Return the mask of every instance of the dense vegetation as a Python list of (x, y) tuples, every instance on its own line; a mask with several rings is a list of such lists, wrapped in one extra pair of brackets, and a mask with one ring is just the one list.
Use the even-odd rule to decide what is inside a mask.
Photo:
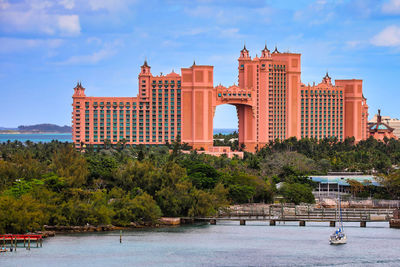
[[(400, 171), (395, 168), (400, 163), (400, 141), (388, 140), (381, 142), (371, 139), (354, 144), (353, 139), (346, 139), (343, 143), (333, 139), (316, 140), (291, 138), (282, 142), (272, 142), (254, 154), (246, 153), (244, 159), (217, 157), (197, 153), (185, 154), (180, 153), (182, 145), (175, 143), (168, 146), (151, 147), (141, 146), (133, 148), (122, 144), (95, 152), (90, 146), (84, 154), (74, 150), (71, 144), (54, 141), (50, 143), (12, 142), (0, 144), (0, 232), (24, 232), (39, 229), (44, 225), (95, 225), (108, 224), (127, 226), (131, 223), (155, 222), (160, 216), (203, 216), (215, 214), (217, 210), (230, 204), (254, 202), (272, 202), (277, 194), (282, 196), (284, 201), (295, 203), (306, 202), (312, 203), (314, 199), (311, 192), (314, 185), (306, 176), (312, 174), (324, 174), (330, 171), (359, 171), (367, 173), (376, 172), (384, 175), (382, 181), (384, 188), (380, 189), (353, 183), (354, 195), (362, 196), (367, 191), (377, 197), (400, 198)], [(276, 190), (276, 183), (282, 183), (280, 189)]]

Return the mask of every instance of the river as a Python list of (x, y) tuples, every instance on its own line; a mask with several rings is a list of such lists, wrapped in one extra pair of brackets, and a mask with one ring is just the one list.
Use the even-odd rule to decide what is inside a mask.
[(119, 243), (119, 232), (115, 232), (80, 234), (67, 234), (45, 239), (42, 248), (33, 248), (29, 251), (24, 248), (18, 248), (16, 252), (9, 252), (0, 254), (0, 266), (155, 266), (308, 266), (312, 265), (323, 266), (335, 265), (340, 266), (400, 266), (400, 229), (392, 229), (388, 227), (388, 223), (367, 223), (367, 228), (360, 228), (358, 223), (348, 223), (344, 226), (349, 240), (346, 245), (336, 246), (329, 245), (328, 238), (334, 228), (327, 227), (327, 223), (308, 223), (306, 227), (299, 227), (297, 223), (283, 224), (270, 226), (265, 222), (249, 222), (244, 226), (240, 226), (238, 222), (218, 222), (217, 225), (194, 225), (171, 228), (143, 229), (123, 232), (122, 243)]

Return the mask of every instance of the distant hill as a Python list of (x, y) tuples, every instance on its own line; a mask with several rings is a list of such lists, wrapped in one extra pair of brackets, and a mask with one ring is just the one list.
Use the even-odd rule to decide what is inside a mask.
[(72, 132), (72, 127), (68, 126), (60, 126), (53, 124), (38, 124), (36, 125), (24, 125), (18, 126), (18, 129), (16, 130), (23, 132), (43, 132), (70, 133)]

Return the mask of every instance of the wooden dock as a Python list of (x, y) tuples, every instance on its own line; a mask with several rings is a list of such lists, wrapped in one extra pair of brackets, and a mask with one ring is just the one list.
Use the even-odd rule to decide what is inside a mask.
[(32, 234), (7, 234), (3, 235), (0, 235), (0, 246), (5, 249), (9, 248), (10, 251), (16, 251), (18, 247), (22, 247), (17, 245), (19, 244), (18, 243), (22, 244), (23, 242), (23, 247), (26, 247), (26, 249), (30, 250), (31, 246), (31, 242), (35, 241), (36, 245), (37, 248), (42, 246), (43, 241), (43, 237), (42, 235)]
[[(336, 223), (339, 219), (339, 215), (336, 209), (332, 208), (316, 208), (308, 206), (296, 206), (272, 205), (267, 208), (251, 207), (243, 207), (237, 210), (231, 209), (219, 212), (218, 216), (208, 217), (182, 218), (183, 223), (192, 221), (207, 221), (211, 224), (215, 224), (219, 221), (240, 221), (240, 225), (245, 225), (247, 221), (269, 221), (270, 225), (276, 225), (276, 222), (299, 222), (299, 226), (305, 226), (307, 222), (329, 222), (330, 227), (335, 227)], [(393, 209), (372, 209), (348, 208), (342, 210), (342, 218), (343, 222), (359, 222), (361, 227), (366, 227), (367, 222), (389, 222), (392, 217), (393, 219)]]

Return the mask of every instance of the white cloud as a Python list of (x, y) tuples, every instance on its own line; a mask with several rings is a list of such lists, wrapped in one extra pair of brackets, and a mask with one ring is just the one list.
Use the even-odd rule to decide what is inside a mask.
[(66, 35), (78, 35), (80, 32), (80, 24), (78, 15), (70, 14), (62, 14), (63, 10), (55, 9), (53, 7), (54, 2), (33, 0), (10, 4), (4, 0), (0, 0), (0, 30), (4, 32), (17, 33), (42, 34), (53, 35), (57, 34)]
[(34, 10), (43, 10), (48, 9), (52, 7), (54, 3), (50, 1), (38, 0), (31, 0), (27, 3), (29, 3), (31, 9)]
[(0, 9), (5, 9), (9, 8), (10, 4), (6, 1), (8, 0), (0, 0)]
[(79, 17), (76, 15), (60, 15), (62, 16), (58, 16), (58, 25), (62, 33), (70, 35), (75, 35), (79, 34), (81, 29), (80, 28)]
[(376, 35), (371, 39), (371, 43), (376, 46), (385, 46), (387, 47), (400, 46), (400, 27), (399, 27), (395, 25), (391, 25), (382, 30), (381, 32)]
[(74, 0), (60, 0), (59, 4), (63, 6), (64, 8), (69, 9), (69, 10), (74, 8), (75, 7), (75, 3)]
[(127, 7), (129, 4), (137, 2), (134, 0), (87, 0), (89, 5), (91, 9), (95, 11), (100, 10), (114, 11), (121, 10)]
[(81, 55), (73, 56), (68, 59), (65, 61), (60, 63), (60, 65), (80, 64), (94, 64), (116, 53), (114, 52), (116, 51), (111, 51), (108, 49), (102, 49), (100, 50), (88, 55)]
[(335, 5), (340, 4), (337, 2), (329, 3), (324, 0), (318, 0), (307, 6), (302, 9), (295, 11), (293, 15), (294, 20), (304, 22), (310, 25), (321, 25), (329, 22), (333, 20), (335, 16)]
[(353, 48), (357, 47), (357, 46), (361, 45), (362, 42), (357, 40), (353, 40), (351, 41), (347, 41), (346, 44), (348, 47)]
[(75, 55), (71, 57), (64, 61), (56, 63), (59, 65), (68, 65), (91, 64), (95, 64), (116, 54), (118, 50), (118, 47), (122, 44), (118, 41), (116, 41), (112, 43), (105, 44), (103, 48), (99, 50), (89, 54), (85, 55)]
[(0, 53), (21, 52), (29, 51), (31, 49), (43, 48), (44, 49), (53, 49), (58, 47), (62, 45), (63, 41), (60, 39), (30, 39), (10, 38), (0, 38), (0, 42), (1, 44), (0, 49)]
[(171, 48), (178, 47), (182, 45), (179, 42), (171, 40), (165, 40), (161, 42), (161, 46)]
[(90, 37), (86, 39), (86, 41), (88, 44), (92, 44), (99, 45), (103, 42), (102, 41), (100, 38), (94, 37)]
[(186, 31), (180, 31), (180, 36), (188, 35), (189, 36), (193, 36), (205, 33), (206, 31), (207, 33), (207, 29), (203, 28), (192, 28)]
[(208, 6), (202, 5), (201, 6), (191, 7), (187, 7), (183, 9), (185, 13), (192, 17), (209, 18), (213, 20), (218, 24), (233, 24), (243, 20), (247, 18), (247, 17), (243, 15), (243, 10), (236, 8), (224, 9), (220, 7), (211, 5)]
[(383, 4), (382, 7), (382, 12), (388, 14), (400, 14), (400, 0), (390, 0), (390, 1)]
[(243, 35), (239, 33), (240, 29), (235, 27), (229, 28), (216, 26), (212, 26), (210, 27), (196, 28), (185, 30), (185, 29), (178, 31), (174, 31), (170, 34), (174, 35), (174, 37), (179, 38), (183, 36), (193, 36), (202, 35), (204, 36), (209, 35), (214, 36), (211, 38), (241, 38), (245, 37)]
[(234, 38), (241, 38), (242, 36), (239, 32), (239, 28), (229, 28), (225, 29), (221, 29), (219, 30), (220, 34), (221, 37)]

